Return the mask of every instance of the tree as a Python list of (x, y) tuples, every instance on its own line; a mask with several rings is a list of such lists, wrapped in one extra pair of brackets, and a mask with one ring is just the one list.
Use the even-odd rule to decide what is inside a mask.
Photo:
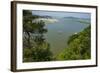
[(23, 44), (24, 52), (23, 50), (24, 56), (23, 57), (25, 62), (29, 62), (33, 61), (31, 62), (36, 61), (45, 61), (53, 59), (51, 57), (52, 54), (49, 48), (50, 48), (50, 47), (49, 43), (47, 43), (45, 38), (44, 35), (45, 33), (46, 35), (47, 29), (44, 28), (45, 24), (43, 21), (33, 22), (33, 20), (34, 20), (40, 17), (41, 16), (33, 15), (32, 16), (32, 11), (24, 10), (23, 13)]

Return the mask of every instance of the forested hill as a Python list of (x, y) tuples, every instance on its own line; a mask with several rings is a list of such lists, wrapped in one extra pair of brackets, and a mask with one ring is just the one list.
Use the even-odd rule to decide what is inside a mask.
[(58, 60), (73, 60), (86, 59), (90, 59), (91, 57), (91, 26), (89, 26), (82, 31), (78, 33), (71, 36), (70, 37), (67, 43), (68, 45), (68, 47), (63, 50), (57, 57)]

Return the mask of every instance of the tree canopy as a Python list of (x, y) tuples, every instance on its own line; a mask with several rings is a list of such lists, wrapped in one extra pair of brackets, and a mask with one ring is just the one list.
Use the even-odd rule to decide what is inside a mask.
[(23, 57), (23, 61), (25, 62), (29, 62), (33, 61), (31, 62), (36, 61), (46, 61), (51, 60), (51, 56), (52, 54), (50, 50), (50, 46), (48, 42), (46, 42), (44, 35), (47, 31), (48, 30), (44, 28), (45, 24), (43, 21), (35, 22), (31, 22), (35, 19), (40, 17), (36, 15), (32, 15), (32, 12), (27, 10), (23, 10), (23, 55), (24, 53)]
[(75, 34), (69, 37), (68, 43), (68, 47), (63, 50), (64, 51), (60, 53), (57, 58), (60, 60), (73, 60), (86, 59), (90, 59), (91, 57), (91, 27), (90, 26), (86, 28), (82, 31), (77, 34)]

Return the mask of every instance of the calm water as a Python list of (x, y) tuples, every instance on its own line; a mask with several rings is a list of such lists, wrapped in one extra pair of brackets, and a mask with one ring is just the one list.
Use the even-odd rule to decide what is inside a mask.
[(67, 47), (67, 43), (69, 36), (71, 36), (73, 34), (77, 33), (81, 31), (89, 25), (90, 24), (87, 24), (81, 23), (73, 19), (71, 19), (65, 18), (67, 19), (63, 18), (61, 19), (57, 19), (60, 21), (53, 23), (48, 23), (46, 26), (46, 27), (48, 30), (48, 31), (45, 36), (48, 42), (50, 43), (51, 51), (56, 55), (65, 48)]

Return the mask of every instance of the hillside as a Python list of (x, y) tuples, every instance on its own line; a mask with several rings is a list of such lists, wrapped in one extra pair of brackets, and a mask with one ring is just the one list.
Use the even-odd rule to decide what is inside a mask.
[(86, 28), (82, 31), (78, 33), (71, 36), (70, 37), (67, 43), (68, 45), (68, 47), (63, 50), (57, 57), (58, 60), (77, 60), (81, 59), (79, 60), (84, 59), (90, 59), (91, 57), (91, 43), (90, 45), (91, 41), (91, 27), (90, 26)]

